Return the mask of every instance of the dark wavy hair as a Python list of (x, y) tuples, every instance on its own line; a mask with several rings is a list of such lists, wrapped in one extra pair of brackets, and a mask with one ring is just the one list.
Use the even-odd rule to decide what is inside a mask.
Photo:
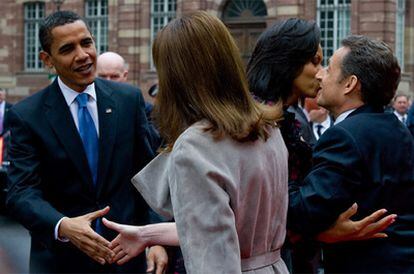
[(293, 80), (302, 72), (304, 65), (310, 61), (315, 55), (318, 49), (320, 42), (320, 29), (314, 21), (310, 21), (294, 18), (278, 22), (269, 28), (264, 32), (260, 36), (247, 66), (247, 74), (250, 91), (257, 97), (262, 100), (275, 102), (279, 101), (286, 102), (292, 91)]
[(401, 70), (397, 60), (392, 50), (385, 42), (376, 40), (360, 35), (353, 35), (342, 40), (342, 45), (350, 49), (349, 53), (344, 56), (341, 67), (343, 79), (353, 75), (357, 77), (361, 84), (361, 94), (363, 103), (379, 107), (382, 107), (388, 104), (394, 96), (399, 84), (401, 74)]

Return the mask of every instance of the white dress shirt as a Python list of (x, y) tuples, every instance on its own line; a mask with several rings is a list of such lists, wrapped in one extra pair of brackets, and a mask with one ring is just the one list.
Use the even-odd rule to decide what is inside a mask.
[[(79, 93), (73, 90), (63, 83), (59, 76), (58, 78), (58, 84), (61, 90), (67, 104), (69, 108), (73, 119), (76, 126), (79, 132), (78, 113), (78, 105), (76, 101), (76, 97)], [(82, 93), (86, 93), (90, 96), (88, 96), (87, 108), (93, 120), (98, 136), (99, 138), (99, 123), (98, 116), (96, 95), (94, 83), (91, 83)], [(68, 242), (69, 240), (65, 238), (58, 238), (58, 231), (60, 224), (65, 217), (62, 217), (58, 222), (55, 227), (54, 233), (55, 239), (64, 242)]]
[(312, 124), (312, 128), (314, 135), (317, 141), (320, 137), (318, 134), (318, 128), (319, 124), (321, 126), (320, 135), (322, 135), (331, 125), (331, 119), (329, 115), (327, 115), (327, 118), (321, 123), (316, 123), (316, 122)]
[(4, 99), (0, 104), (0, 116), (4, 118), (5, 108), (6, 103)]
[(400, 121), (404, 124), (406, 124), (408, 115), (406, 114), (402, 115), (396, 111), (393, 112)]
[[(79, 93), (73, 90), (63, 83), (59, 76), (58, 78), (58, 83), (67, 104), (69, 108), (77, 128), (79, 131), (78, 118), (78, 105), (76, 101), (76, 98)], [(82, 92), (88, 94), (87, 108), (92, 118), (99, 138), (99, 125), (96, 95), (94, 83), (93, 83), (86, 87), (86, 89)]]
[(339, 115), (336, 119), (334, 123), (334, 125), (335, 125), (341, 122), (346, 119), (348, 115), (352, 113), (355, 109), (356, 111), (356, 108), (352, 109), (351, 109), (344, 112)]

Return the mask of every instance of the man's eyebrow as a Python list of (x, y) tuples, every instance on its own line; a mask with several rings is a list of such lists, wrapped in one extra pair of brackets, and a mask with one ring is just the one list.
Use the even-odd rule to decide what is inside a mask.
[(94, 40), (90, 37), (85, 37), (87, 38), (84, 38), (80, 41), (85, 42), (89, 42)]
[(67, 50), (68, 50), (73, 47), (73, 44), (71, 43), (66, 44), (62, 45), (59, 49), (60, 54), (61, 53)]

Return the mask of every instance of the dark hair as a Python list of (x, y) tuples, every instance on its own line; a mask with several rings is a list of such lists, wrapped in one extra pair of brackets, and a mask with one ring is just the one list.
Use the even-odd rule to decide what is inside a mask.
[(384, 42), (372, 39), (365, 36), (357, 35), (346, 37), (342, 42), (342, 45), (351, 50), (343, 57), (341, 68), (343, 78), (353, 75), (357, 77), (361, 84), (361, 96), (364, 103), (379, 107), (387, 105), (394, 96), (400, 80), (401, 70), (397, 59), (394, 55), (390, 47)]
[(291, 94), (292, 90), (293, 80), (302, 72), (304, 65), (310, 61), (315, 55), (318, 49), (320, 41), (320, 32), (319, 28), (315, 22), (294, 18), (278, 22), (263, 32), (260, 36), (247, 66), (247, 74), (250, 91), (261, 100), (270, 101), (281, 101), (285, 102)]
[(45, 52), (50, 53), (51, 46), (53, 38), (51, 33), (54, 28), (63, 25), (72, 23), (79, 20), (83, 21), (87, 27), (89, 31), (90, 31), (88, 26), (86, 22), (82, 17), (75, 13), (71, 11), (58, 11), (51, 14), (45, 18), (42, 22), (40, 26), (39, 33), (39, 38), (42, 48)]

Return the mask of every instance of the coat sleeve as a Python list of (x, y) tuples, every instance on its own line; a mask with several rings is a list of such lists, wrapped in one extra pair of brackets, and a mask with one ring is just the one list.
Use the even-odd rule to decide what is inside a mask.
[(147, 161), (144, 166), (154, 157), (154, 154), (161, 145), (161, 138), (159, 133), (152, 121), (151, 116), (152, 108), (149, 104), (145, 102), (140, 89), (139, 88), (137, 94), (138, 100), (138, 104), (137, 108), (138, 112), (138, 117), (140, 132), (139, 134), (146, 137), (146, 142), (147, 142), (146, 146), (148, 146), (152, 149), (153, 153), (152, 158), (145, 160)]
[(321, 138), (314, 149), (313, 158), (313, 166), (310, 172), (304, 180), (303, 185), (293, 183), (289, 187), (288, 229), (308, 236), (312, 236), (325, 230), (334, 223), (338, 216), (355, 202), (355, 192), (362, 183), (363, 157), (353, 137), (344, 129), (339, 126), (336, 126), (328, 130)]
[(45, 187), (42, 182), (39, 172), (40, 168), (40, 164), (38, 147), (35, 143), (35, 137), (16, 112), (12, 109), (8, 112), (11, 131), (11, 138), (8, 153), (10, 160), (10, 165), (8, 171), (8, 183), (7, 204), (10, 214), (25, 226), (29, 230), (39, 237), (41, 242), (47, 246), (51, 245), (55, 241), (54, 236), (54, 230), (57, 223), (64, 215), (59, 212), (54, 208), (45, 200), (42, 189)]
[(172, 152), (170, 186), (172, 204), (181, 248), (183, 252), (184, 260), (188, 273), (241, 273), (240, 248), (236, 229), (234, 213), (230, 205), (230, 198), (225, 188), (230, 186), (229, 176), (223, 173), (226, 165), (214, 162), (214, 149), (213, 144), (201, 134), (187, 136), (178, 144), (174, 148)]

